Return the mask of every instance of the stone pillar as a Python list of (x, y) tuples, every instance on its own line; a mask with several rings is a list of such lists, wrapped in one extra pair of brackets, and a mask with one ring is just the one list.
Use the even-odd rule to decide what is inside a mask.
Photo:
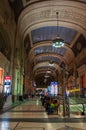
[(67, 86), (66, 87), (67, 83), (68, 77), (67, 78), (68, 74), (67, 68), (65, 64), (64, 65), (63, 63), (62, 68), (63, 72), (62, 70), (63, 76), (63, 84), (62, 88), (63, 102), (63, 117), (68, 116), (69, 118), (70, 114), (69, 101), (69, 97), (68, 97), (66, 92)]

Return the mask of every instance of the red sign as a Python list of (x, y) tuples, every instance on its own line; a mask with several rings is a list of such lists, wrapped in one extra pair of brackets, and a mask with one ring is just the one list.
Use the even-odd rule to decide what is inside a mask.
[(11, 80), (11, 77), (10, 76), (6, 76), (5, 79), (6, 80)]

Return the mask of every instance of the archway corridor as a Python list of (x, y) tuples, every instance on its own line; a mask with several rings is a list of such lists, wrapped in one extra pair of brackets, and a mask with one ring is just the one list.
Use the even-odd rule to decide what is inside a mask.
[[(54, 130), (85, 130), (86, 128), (85, 121), (86, 123), (86, 0), (0, 0), (0, 128), (9, 130), (26, 129), (33, 129)], [(37, 93), (43, 91), (45, 96), (55, 98), (60, 100), (60, 104), (61, 110), (58, 115), (54, 114), (49, 116), (45, 110), (45, 106), (42, 106), (39, 97), (42, 95)], [(40, 91), (37, 90), (40, 89)]]

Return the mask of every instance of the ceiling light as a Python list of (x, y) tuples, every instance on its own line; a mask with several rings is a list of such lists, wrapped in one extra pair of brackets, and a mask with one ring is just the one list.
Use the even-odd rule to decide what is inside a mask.
[(57, 18), (57, 36), (52, 42), (52, 46), (58, 48), (60, 48), (64, 46), (64, 40), (60, 38), (59, 34), (58, 33), (58, 12), (56, 12)]
[(46, 73), (50, 73), (52, 72), (48, 70)]
[(54, 66), (54, 62), (53, 61), (49, 61), (49, 66)]
[(43, 76), (46, 78), (51, 77), (48, 75)]

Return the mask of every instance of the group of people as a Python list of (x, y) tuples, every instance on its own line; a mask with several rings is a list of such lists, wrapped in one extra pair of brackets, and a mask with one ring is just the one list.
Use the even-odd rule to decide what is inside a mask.
[(42, 104), (45, 108), (47, 113), (49, 114), (53, 114), (55, 112), (57, 115), (58, 113), (58, 109), (60, 105), (60, 101), (56, 99), (52, 98), (54, 97), (48, 97), (46, 96), (41, 98)]

